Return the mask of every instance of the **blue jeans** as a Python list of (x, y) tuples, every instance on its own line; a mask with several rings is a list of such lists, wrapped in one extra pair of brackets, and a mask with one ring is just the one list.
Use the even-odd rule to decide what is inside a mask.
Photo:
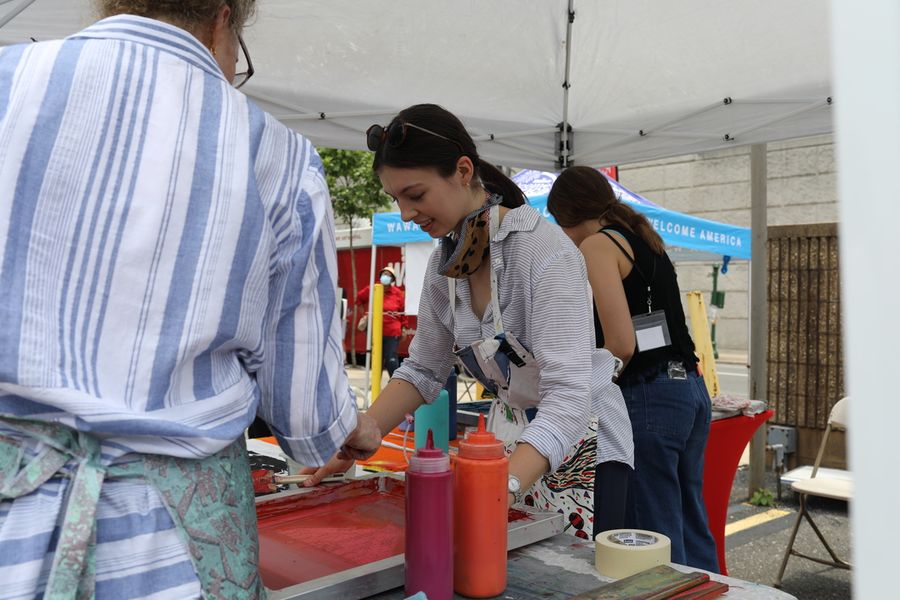
[(394, 372), (399, 366), (398, 348), (399, 346), (400, 337), (396, 336), (383, 336), (382, 341), (383, 344), (382, 349), (383, 354), (382, 361), (383, 368), (388, 371), (389, 377), (392, 377)]
[(621, 386), (632, 424), (635, 449), (635, 469), (630, 478), (625, 527), (656, 531), (671, 539), (672, 562), (719, 573), (715, 542), (709, 530), (702, 490), (703, 484), (704, 452), (710, 427), (711, 402), (702, 377), (695, 372), (687, 374), (687, 379), (673, 379), (664, 371), (653, 381)]

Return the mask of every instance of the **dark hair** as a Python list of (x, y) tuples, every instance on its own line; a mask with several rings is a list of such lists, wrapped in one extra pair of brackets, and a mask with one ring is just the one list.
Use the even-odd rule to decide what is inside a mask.
[(561, 173), (554, 183), (549, 194), (547, 204), (548, 210), (561, 227), (573, 227), (586, 220), (603, 218), (609, 223), (623, 227), (639, 236), (656, 254), (661, 255), (665, 250), (664, 243), (645, 216), (639, 213), (616, 197), (606, 177), (599, 170), (585, 166), (569, 167)]
[(207, 23), (213, 19), (222, 6), (227, 5), (231, 8), (230, 25), (233, 31), (240, 34), (244, 26), (254, 13), (256, 8), (256, 0), (95, 0), (103, 18), (119, 14), (129, 14), (151, 18), (166, 18), (187, 28), (195, 27)]
[(459, 119), (447, 110), (435, 104), (418, 104), (402, 110), (390, 123), (398, 121), (419, 126), (447, 139), (432, 134), (412, 127), (407, 128), (404, 141), (396, 147), (383, 142), (375, 152), (372, 169), (377, 172), (384, 166), (399, 168), (434, 168), (443, 177), (449, 177), (454, 173), (461, 154), (469, 157), (473, 162), (476, 175), (488, 191), (502, 196), (502, 206), (515, 208), (525, 204), (525, 195), (515, 183), (494, 166), (480, 159), (474, 142)]

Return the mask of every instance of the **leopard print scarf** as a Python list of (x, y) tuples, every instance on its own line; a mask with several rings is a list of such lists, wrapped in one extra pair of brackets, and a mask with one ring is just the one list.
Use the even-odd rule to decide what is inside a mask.
[(441, 262), (440, 273), (446, 277), (461, 278), (467, 278), (481, 267), (483, 259), (489, 255), (490, 247), (490, 237), (489, 228), (490, 208), (502, 200), (498, 195), (492, 195), (485, 204), (465, 217), (458, 237), (451, 235), (445, 236), (441, 241), (442, 258)]

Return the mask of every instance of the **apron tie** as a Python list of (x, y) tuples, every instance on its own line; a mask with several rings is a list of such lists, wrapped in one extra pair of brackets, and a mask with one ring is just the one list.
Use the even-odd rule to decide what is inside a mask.
[[(26, 459), (24, 449), (14, 440), (0, 435), (0, 472), (7, 474), (0, 483), (0, 499), (13, 499), (32, 493), (53, 477), (66, 476), (72, 480), (65, 499), (58, 541), (44, 596), (49, 600), (60, 600), (93, 595), (93, 560), (96, 514), (101, 488), (108, 469), (100, 461), (100, 443), (95, 437), (57, 423), (17, 419), (0, 416), (0, 423), (14, 430), (26, 438), (39, 442), (39, 450), (35, 456)], [(72, 473), (65, 473), (62, 468), (73, 462), (77, 465)]]
[(0, 487), (0, 500), (14, 499), (30, 494), (55, 476), (71, 479), (61, 511), (59, 536), (44, 596), (48, 600), (65, 600), (94, 597), (96, 530), (96, 517), (102, 485), (106, 479), (143, 478), (159, 495), (189, 556), (205, 594), (223, 598), (265, 598), (266, 592), (259, 574), (258, 559), (259, 549), (254, 498), (246, 448), (242, 437), (207, 458), (186, 459), (150, 454), (141, 455), (141, 459), (107, 465), (102, 462), (100, 439), (58, 423), (0, 416)]

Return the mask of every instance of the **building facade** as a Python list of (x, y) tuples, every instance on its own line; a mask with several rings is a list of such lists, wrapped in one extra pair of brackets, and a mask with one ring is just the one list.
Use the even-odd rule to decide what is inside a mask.
[[(666, 208), (704, 218), (749, 227), (751, 220), (750, 171), (750, 147), (739, 148), (620, 166), (619, 179), (624, 186)], [(838, 219), (836, 171), (833, 140), (830, 135), (767, 144), (768, 190), (767, 222), (769, 226), (834, 222)], [(726, 292), (725, 307), (719, 313), (716, 331), (717, 346), (722, 360), (744, 361), (748, 352), (749, 336), (749, 265), (745, 262), (730, 264), (727, 274), (718, 276), (718, 290)], [(712, 284), (712, 264), (679, 263), (677, 269), (681, 291), (700, 290), (708, 305)]]

